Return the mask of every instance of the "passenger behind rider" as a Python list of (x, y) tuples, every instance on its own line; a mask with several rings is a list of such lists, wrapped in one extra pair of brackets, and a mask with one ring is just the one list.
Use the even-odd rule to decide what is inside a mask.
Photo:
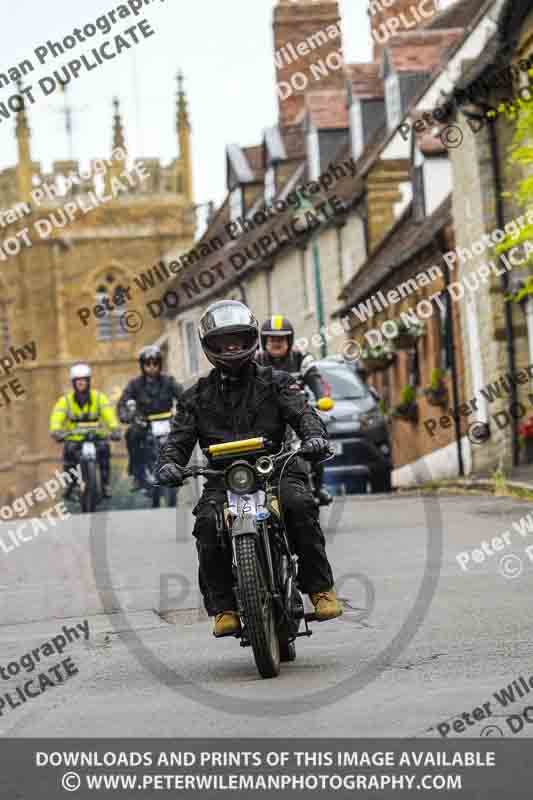
[(162, 354), (159, 347), (152, 345), (142, 349), (139, 355), (139, 363), (141, 375), (133, 379), (128, 383), (119, 400), (117, 407), (119, 418), (123, 423), (130, 425), (126, 433), (126, 441), (129, 457), (128, 473), (132, 478), (132, 491), (137, 491), (143, 487), (145, 459), (144, 448), (147, 432), (147, 427), (135, 423), (135, 417), (145, 419), (150, 415), (172, 412), (174, 400), (178, 401), (184, 391), (172, 376), (162, 374)]
[[(204, 353), (215, 368), (184, 393), (178, 404), (167, 443), (161, 448), (158, 475), (161, 485), (181, 485), (185, 468), (198, 440), (202, 450), (214, 444), (256, 437), (266, 437), (278, 451), (285, 438), (287, 425), (291, 426), (302, 441), (302, 450), (318, 461), (329, 453), (326, 429), (315, 411), (305, 399), (290, 375), (256, 364), (254, 360), (259, 341), (258, 323), (248, 308), (241, 302), (226, 300), (214, 303), (206, 310), (199, 323), (199, 336)], [(289, 540), (299, 559), (298, 580), (301, 590), (310, 595), (318, 619), (331, 619), (342, 614), (342, 607), (336, 598), (333, 575), (326, 553), (324, 535), (320, 526), (317, 508), (298, 457), (283, 476), (280, 491)], [(196, 519), (194, 529), (199, 560), (199, 581), (208, 613), (215, 618), (214, 634), (219, 636), (238, 632), (240, 625), (233, 588), (231, 549), (223, 547), (217, 532), (217, 507), (224, 505), (226, 493), (218, 478), (210, 478), (194, 511)]]
[[(303, 384), (309, 388), (317, 402), (323, 398), (326, 393), (326, 386), (313, 357), (309, 352), (305, 354), (293, 347), (294, 341), (294, 328), (289, 319), (280, 315), (275, 315), (266, 320), (261, 327), (261, 350), (256, 357), (256, 362), (264, 366), (270, 366), (277, 370), (291, 373), (296, 380), (301, 380)], [(314, 471), (320, 505), (328, 505), (333, 501), (329, 492), (323, 487), (324, 469), (322, 465), (315, 465)]]
[[(80, 461), (81, 445), (84, 437), (80, 434), (69, 433), (84, 422), (99, 422), (103, 429), (96, 433), (100, 440), (96, 442), (97, 450), (97, 459), (100, 469), (102, 495), (107, 498), (111, 497), (110, 482), (110, 445), (102, 439), (109, 433), (111, 440), (121, 440), (121, 430), (114, 410), (107, 396), (102, 392), (90, 388), (91, 370), (88, 364), (80, 363), (73, 366), (70, 371), (70, 377), (73, 389), (58, 399), (52, 411), (50, 419), (50, 434), (58, 442), (64, 442), (63, 459), (65, 471), (78, 465)], [(76, 482), (70, 482), (65, 491), (65, 497), (69, 497)]]

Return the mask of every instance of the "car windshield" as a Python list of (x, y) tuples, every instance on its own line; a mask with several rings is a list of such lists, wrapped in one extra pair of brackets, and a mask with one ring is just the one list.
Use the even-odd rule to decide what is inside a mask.
[(330, 385), (331, 391), (331, 396), (333, 400), (341, 400), (362, 399), (368, 396), (368, 390), (359, 377), (347, 366), (340, 364), (337, 366), (326, 366), (319, 363), (318, 367), (325, 381)]

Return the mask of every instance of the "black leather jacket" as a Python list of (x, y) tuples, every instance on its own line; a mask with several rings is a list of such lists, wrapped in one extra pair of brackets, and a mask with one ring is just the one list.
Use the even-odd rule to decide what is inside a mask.
[(239, 383), (222, 379), (218, 370), (213, 370), (184, 393), (179, 402), (171, 427), (171, 431), (166, 443), (161, 449), (159, 466), (172, 462), (186, 467), (197, 441), (203, 449), (214, 444), (259, 436), (263, 436), (274, 442), (277, 449), (282, 445), (287, 424), (293, 428), (302, 441), (315, 437), (328, 438), (325, 427), (316, 412), (307, 402), (291, 375), (252, 363)]
[(296, 378), (301, 378), (304, 384), (309, 387), (316, 400), (320, 399), (325, 393), (325, 388), (319, 371), (311, 354), (304, 354), (297, 350), (291, 350), (285, 358), (273, 358), (267, 351), (263, 351), (258, 354), (256, 358), (257, 363), (263, 366), (271, 366), (273, 369), (291, 373)]
[(124, 390), (119, 400), (117, 407), (119, 418), (122, 422), (129, 422), (129, 417), (126, 407), (127, 401), (131, 399), (135, 400), (137, 405), (137, 411), (144, 416), (172, 411), (174, 399), (179, 400), (183, 393), (183, 389), (172, 376), (161, 374), (157, 380), (149, 381), (142, 375), (131, 380)]

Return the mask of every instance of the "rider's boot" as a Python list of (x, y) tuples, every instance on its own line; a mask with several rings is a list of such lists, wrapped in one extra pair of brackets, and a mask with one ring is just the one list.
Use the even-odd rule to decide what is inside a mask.
[(331, 590), (312, 593), (309, 596), (314, 606), (315, 610), (316, 619), (320, 621), (328, 620), (336, 618), (343, 614), (343, 605), (338, 601), (335, 590)]
[(104, 498), (108, 498), (108, 499), (112, 497), (112, 492), (110, 488), (109, 484), (102, 484), (101, 491), (102, 491), (102, 495)]
[(215, 617), (214, 632), (215, 637), (228, 635), (238, 633), (240, 630), (240, 620), (238, 615), (234, 610), (229, 610), (218, 613)]

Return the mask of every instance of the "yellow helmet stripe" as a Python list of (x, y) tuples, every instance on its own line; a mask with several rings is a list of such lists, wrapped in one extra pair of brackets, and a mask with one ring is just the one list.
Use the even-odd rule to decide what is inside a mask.
[(283, 327), (283, 318), (281, 315), (277, 315), (272, 317), (271, 323), (274, 330), (281, 330)]

